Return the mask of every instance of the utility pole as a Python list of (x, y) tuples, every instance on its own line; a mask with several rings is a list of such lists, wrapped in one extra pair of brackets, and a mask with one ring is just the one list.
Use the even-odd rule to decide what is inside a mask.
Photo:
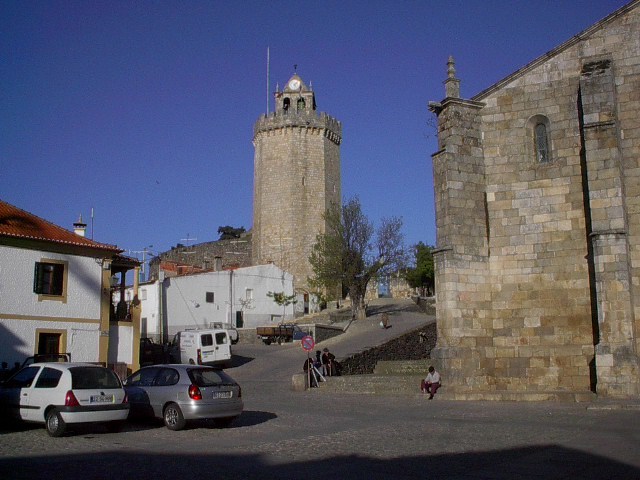
[(140, 272), (139, 281), (142, 282), (146, 281), (146, 266), (145, 268), (146, 262), (146, 256), (149, 251), (150, 254), (150, 249), (153, 248), (153, 244), (145, 247), (140, 251), (129, 251), (131, 255), (132, 254), (142, 254), (142, 267)]

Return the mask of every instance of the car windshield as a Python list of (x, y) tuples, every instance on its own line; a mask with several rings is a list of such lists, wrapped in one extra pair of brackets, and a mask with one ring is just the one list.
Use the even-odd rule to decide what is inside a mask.
[(199, 387), (205, 387), (226, 384), (236, 384), (231, 378), (221, 370), (213, 368), (208, 369), (204, 368), (200, 368), (198, 369), (189, 369), (188, 374), (193, 384)]
[(116, 389), (121, 387), (120, 381), (116, 374), (111, 370), (101, 367), (81, 366), (83, 367), (74, 367), (70, 368), (70, 371), (72, 379), (72, 389)]

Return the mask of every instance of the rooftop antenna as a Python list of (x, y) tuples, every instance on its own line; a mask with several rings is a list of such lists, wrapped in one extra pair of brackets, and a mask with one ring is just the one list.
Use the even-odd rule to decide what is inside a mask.
[(95, 208), (91, 207), (91, 240), (95, 239), (94, 238), (94, 209)]
[(140, 281), (145, 281), (146, 273), (145, 266), (147, 262), (147, 254), (153, 255), (151, 249), (154, 245), (144, 246), (143, 250), (139, 250), (135, 251), (129, 250), (129, 254), (137, 254), (142, 253), (142, 266), (139, 276)]
[[(186, 243), (185, 247), (188, 248), (189, 248), (189, 242), (197, 240), (197, 238), (190, 238), (190, 235), (191, 234), (187, 233), (187, 238), (181, 239), (181, 241), (185, 241)], [(184, 251), (181, 253), (186, 254), (191, 254), (196, 253), (192, 250), (190, 251)]]
[(269, 80), (270, 58), (270, 50), (268, 46), (267, 49), (267, 54), (266, 75), (266, 109), (267, 117), (269, 114), (269, 93), (270, 95), (269, 88), (270, 90), (269, 84)]

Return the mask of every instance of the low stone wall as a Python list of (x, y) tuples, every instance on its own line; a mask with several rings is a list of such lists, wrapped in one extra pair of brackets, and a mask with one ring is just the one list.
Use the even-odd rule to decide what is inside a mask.
[(314, 332), (313, 336), (316, 343), (318, 343), (342, 334), (344, 332), (342, 328), (330, 325), (315, 325)]
[[(316, 344), (320, 342), (344, 333), (342, 328), (330, 325), (316, 324), (298, 324), (297, 326), (303, 331), (314, 338)], [(238, 329), (239, 339), (239, 343), (244, 344), (258, 344), (263, 341), (257, 337), (256, 328), (244, 328), (242, 329)]]
[(425, 313), (431, 315), (435, 315), (436, 313), (435, 301), (435, 297), (419, 297), (411, 297), (418, 307)]
[(345, 359), (341, 359), (342, 371), (342, 375), (351, 375), (368, 374), (373, 373), (377, 363), (383, 361), (417, 360), (430, 358), (431, 350), (436, 346), (436, 322), (430, 324), (407, 333), (385, 344), (359, 353)]

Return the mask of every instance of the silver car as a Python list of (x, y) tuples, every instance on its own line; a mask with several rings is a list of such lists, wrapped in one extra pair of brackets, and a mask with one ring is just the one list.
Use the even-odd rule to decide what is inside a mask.
[(178, 430), (184, 428), (187, 420), (212, 419), (219, 426), (226, 427), (243, 412), (243, 405), (241, 387), (227, 374), (219, 368), (201, 365), (171, 364), (144, 367), (127, 378), (124, 383), (124, 388), (128, 395), (130, 407), (130, 417), (148, 416), (163, 419), (167, 429)]

